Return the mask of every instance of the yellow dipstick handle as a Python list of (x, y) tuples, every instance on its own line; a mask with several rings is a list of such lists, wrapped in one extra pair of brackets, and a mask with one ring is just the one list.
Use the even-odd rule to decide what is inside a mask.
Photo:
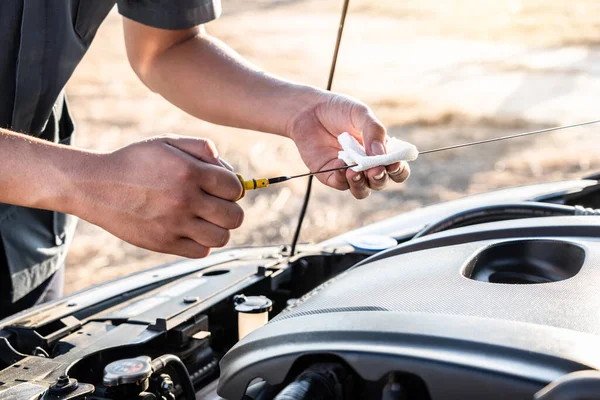
[(253, 190), (266, 187), (269, 185), (269, 181), (267, 178), (257, 179), (245, 180), (240, 174), (236, 174), (239, 180), (242, 185), (243, 189), (241, 196), (238, 200), (242, 199), (244, 197), (247, 190)]
[(346, 165), (346, 166), (323, 170), (315, 172), (311, 172), (298, 175), (290, 176), (282, 176), (271, 178), (266, 178), (246, 180), (239, 174), (236, 174), (243, 188), (243, 192), (238, 200), (242, 199), (244, 197), (247, 190), (253, 190), (266, 187), (272, 184), (280, 183), (285, 182), (291, 179), (314, 175), (317, 174), (342, 170), (355, 166), (357, 165), (355, 164)]

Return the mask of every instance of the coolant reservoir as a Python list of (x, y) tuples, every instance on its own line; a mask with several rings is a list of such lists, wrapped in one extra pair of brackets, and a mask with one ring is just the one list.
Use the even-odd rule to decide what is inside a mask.
[(241, 339), (253, 331), (265, 325), (268, 321), (268, 314), (272, 309), (272, 301), (268, 298), (264, 296), (250, 296), (238, 295), (234, 297), (235, 308), (238, 313), (238, 331), (239, 339)]

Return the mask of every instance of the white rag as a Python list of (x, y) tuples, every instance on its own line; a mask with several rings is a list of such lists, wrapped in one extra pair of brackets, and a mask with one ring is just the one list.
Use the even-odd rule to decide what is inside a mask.
[(351, 170), (358, 172), (379, 166), (386, 166), (399, 161), (410, 161), (415, 160), (418, 156), (418, 150), (413, 144), (391, 137), (387, 137), (387, 155), (367, 156), (364, 148), (354, 137), (346, 131), (338, 136), (338, 140), (344, 151), (339, 151), (338, 158), (343, 160), (347, 165), (354, 164), (358, 165)]

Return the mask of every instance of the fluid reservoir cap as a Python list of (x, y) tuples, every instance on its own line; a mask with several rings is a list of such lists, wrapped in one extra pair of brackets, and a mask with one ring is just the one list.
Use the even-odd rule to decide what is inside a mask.
[(107, 365), (104, 370), (103, 382), (105, 386), (110, 387), (119, 386), (117, 385), (135, 383), (147, 380), (150, 376), (152, 372), (151, 361), (150, 357), (144, 356), (135, 358), (125, 359), (115, 361)]
[(264, 296), (254, 296), (236, 295), (233, 300), (236, 305), (235, 308), (237, 312), (244, 313), (262, 313), (267, 312), (272, 310), (272, 301), (268, 298)]
[(372, 235), (358, 235), (347, 238), (346, 241), (356, 249), (359, 250), (373, 252), (383, 251), (384, 250), (395, 246), (399, 243), (393, 238), (385, 235), (370, 234)]

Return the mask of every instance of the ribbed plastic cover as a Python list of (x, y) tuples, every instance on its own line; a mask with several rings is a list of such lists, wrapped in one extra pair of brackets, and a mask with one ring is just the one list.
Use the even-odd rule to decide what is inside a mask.
[(585, 249), (586, 255), (583, 267), (574, 277), (557, 282), (534, 284), (501, 284), (476, 281), (465, 277), (461, 272), (467, 262), (482, 249), (500, 241), (490, 240), (416, 252), (379, 260), (351, 270), (317, 288), (275, 318), (272, 322), (305, 315), (352, 311), (362, 312), (377, 311), (392, 311), (472, 316), (532, 323), (570, 329), (600, 335), (600, 242), (591, 240), (576, 240), (572, 238), (558, 239), (568, 242), (575, 242)]

